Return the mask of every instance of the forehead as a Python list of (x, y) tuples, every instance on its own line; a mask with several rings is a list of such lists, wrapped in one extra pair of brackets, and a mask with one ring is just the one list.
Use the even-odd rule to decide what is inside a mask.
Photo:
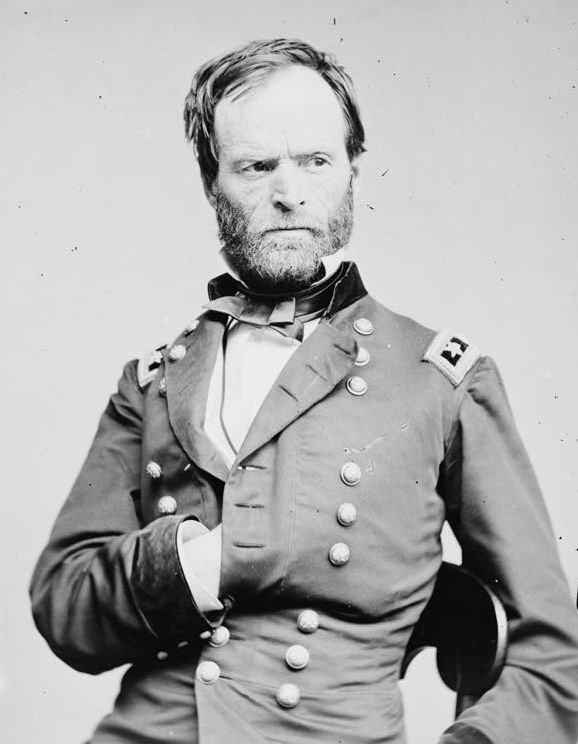
[(310, 150), (345, 147), (346, 123), (339, 101), (331, 88), (317, 72), (305, 67), (294, 65), (271, 73), (255, 87), (237, 98), (232, 97), (221, 100), (215, 109), (215, 131), (219, 153), (229, 150), (253, 150), (274, 149), (286, 144), (290, 146)]

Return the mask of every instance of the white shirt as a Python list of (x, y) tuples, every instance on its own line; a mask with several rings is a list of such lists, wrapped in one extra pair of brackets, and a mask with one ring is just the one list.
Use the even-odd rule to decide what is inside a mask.
[[(209, 386), (205, 415), (205, 431), (230, 468), (260, 407), (280, 372), (301, 343), (295, 339), (287, 337), (270, 327), (256, 327), (234, 321), (227, 330), (225, 364), (222, 346), (219, 352)], [(304, 339), (312, 332), (319, 322), (318, 318), (304, 323)], [(226, 430), (226, 434), (221, 423), (221, 402), (222, 406), (222, 418)]]

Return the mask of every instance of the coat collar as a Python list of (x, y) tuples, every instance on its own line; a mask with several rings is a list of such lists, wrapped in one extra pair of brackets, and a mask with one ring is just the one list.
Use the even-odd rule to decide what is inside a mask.
[(185, 342), (186, 354), (182, 359), (174, 362), (165, 357), (165, 378), (169, 419), (175, 435), (186, 453), (198, 466), (221, 480), (226, 481), (229, 471), (222, 457), (204, 431), (204, 420), (209, 384), (225, 329), (225, 319), (216, 316), (203, 318), (193, 333), (187, 338), (179, 338), (176, 343)]
[[(324, 315), (329, 317), (341, 309), (346, 307), (367, 294), (356, 265), (352, 262), (344, 262), (338, 270), (339, 276), (335, 284)], [(229, 274), (222, 274), (211, 280), (208, 285), (208, 294), (211, 301), (226, 296), (234, 296), (239, 292), (244, 292), (241, 284)], [(305, 292), (299, 292), (292, 296), (288, 295), (270, 296), (276, 302), (288, 300), (294, 298), (299, 302), (299, 295)], [(319, 285), (323, 285), (327, 280), (322, 280)], [(267, 295), (260, 295), (266, 298)]]

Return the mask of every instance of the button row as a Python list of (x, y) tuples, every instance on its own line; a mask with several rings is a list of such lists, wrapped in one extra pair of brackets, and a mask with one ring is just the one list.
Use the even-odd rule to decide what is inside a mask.
[[(362, 473), (360, 466), (356, 462), (350, 461), (343, 464), (340, 470), (340, 476), (343, 483), (351, 487), (358, 485), (361, 481)], [(335, 567), (341, 567), (349, 562), (351, 555), (350, 547), (346, 543), (340, 542), (334, 544), (329, 551), (329, 560)], [(337, 508), (337, 520), (340, 525), (347, 528), (354, 524), (357, 519), (357, 508), (351, 502), (344, 502)], [(363, 377), (355, 375), (348, 378), (345, 384), (347, 391), (354, 396), (364, 396), (368, 390), (368, 384)], [(353, 323), (354, 330), (359, 334), (365, 336), (372, 335), (375, 331), (373, 324), (369, 319), (362, 317), (356, 319)], [(358, 346), (358, 352), (355, 362), (355, 366), (366, 366), (370, 360), (369, 350), (362, 346)]]
[[(296, 672), (302, 670), (310, 663), (310, 653), (302, 644), (294, 644), (288, 648), (285, 654), (285, 661), (288, 667)], [(214, 684), (221, 677), (221, 669), (217, 662), (210, 660), (205, 660), (198, 664), (195, 674), (197, 681), (206, 685)], [(276, 694), (276, 700), (281, 707), (289, 709), (294, 707), (299, 703), (301, 696), (299, 688), (295, 684), (287, 683), (279, 687)], [(319, 615), (315, 610), (305, 609), (300, 612), (297, 618), (297, 627), (304, 635), (313, 633), (319, 628)], [(210, 645), (217, 648), (226, 645), (230, 638), (230, 631), (225, 626), (221, 625), (213, 631), (204, 631), (200, 636), (203, 640), (208, 640)], [(157, 656), (160, 660), (162, 651)]]
[[(351, 395), (358, 396), (362, 396), (366, 394), (368, 386), (365, 380), (359, 376), (352, 376), (346, 382), (346, 388)], [(366, 336), (372, 335), (375, 329), (372, 322), (364, 317), (356, 319), (353, 323), (353, 327), (356, 332), (361, 335)], [(364, 346), (358, 346), (357, 356), (355, 362), (355, 366), (366, 366), (371, 358), (369, 352)]]
[[(172, 496), (168, 495), (164, 495), (159, 498), (157, 504), (157, 514), (160, 516), (168, 516), (173, 515), (177, 512), (178, 506), (176, 499)], [(158, 480), (162, 477), (163, 473), (161, 465), (152, 460), (147, 463), (145, 470), (148, 477), (153, 481)]]
[[(199, 682), (209, 685), (214, 683), (219, 679), (221, 672), (219, 665), (215, 662), (207, 659), (199, 664), (196, 671), (196, 677)], [(222, 625), (212, 631), (208, 630), (201, 633), (200, 638), (204, 640), (208, 640), (209, 645), (215, 648), (220, 648), (224, 646), (229, 642), (230, 636), (230, 630), (226, 627)]]
[[(309, 664), (310, 658), (310, 653), (302, 644), (295, 644), (288, 648), (285, 655), (285, 661), (288, 667), (295, 671), (299, 671), (303, 669)], [(277, 691), (276, 696), (278, 704), (282, 707), (288, 709), (295, 707), (300, 701), (301, 694), (298, 686), (291, 683), (281, 684)], [(311, 609), (304, 609), (299, 614), (297, 618), (297, 627), (299, 631), (305, 634), (310, 634), (315, 632), (319, 627), (319, 616), (317, 612)]]

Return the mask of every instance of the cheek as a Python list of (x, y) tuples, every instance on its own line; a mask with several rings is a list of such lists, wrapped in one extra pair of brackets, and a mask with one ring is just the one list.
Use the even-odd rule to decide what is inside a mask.
[(267, 201), (267, 194), (262, 185), (255, 182), (251, 183), (246, 183), (232, 182), (228, 179), (224, 178), (217, 178), (217, 184), (219, 189), (233, 207), (241, 211), (247, 220), (251, 219), (253, 214), (261, 209), (263, 204)]
[(326, 216), (330, 216), (342, 204), (349, 187), (349, 180), (344, 181), (340, 178), (339, 181), (331, 180), (317, 183), (311, 194), (311, 205), (323, 211)]

